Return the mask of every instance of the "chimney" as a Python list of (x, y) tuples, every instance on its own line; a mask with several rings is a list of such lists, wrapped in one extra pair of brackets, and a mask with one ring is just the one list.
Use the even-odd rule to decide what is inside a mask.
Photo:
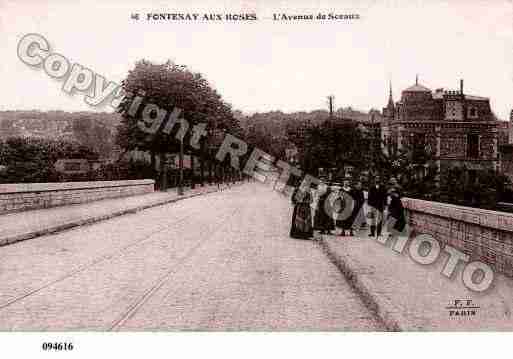
[(460, 93), (463, 94), (463, 88), (464, 80), (462, 79), (460, 79)]

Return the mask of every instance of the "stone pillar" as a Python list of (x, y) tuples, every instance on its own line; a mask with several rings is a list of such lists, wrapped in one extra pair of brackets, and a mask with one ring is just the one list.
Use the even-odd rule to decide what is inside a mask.
[(500, 163), (498, 157), (498, 132), (496, 127), (493, 131), (493, 167), (495, 171), (501, 170), (500, 169)]
[(404, 129), (404, 125), (403, 127), (402, 125), (398, 127), (397, 139), (397, 143), (398, 147), (397, 147), (399, 150), (402, 149), (402, 142), (403, 136), (402, 134)]
[(441, 146), (441, 125), (440, 127), (439, 125), (435, 127), (436, 141), (436, 162), (438, 170), (439, 172), (441, 168), (440, 166)]
[(380, 147), (383, 153), (388, 154), (387, 152), (387, 148), (385, 145), (385, 140), (389, 139), (390, 137), (390, 129), (388, 125), (386, 125), (382, 127), (381, 136), (381, 142)]

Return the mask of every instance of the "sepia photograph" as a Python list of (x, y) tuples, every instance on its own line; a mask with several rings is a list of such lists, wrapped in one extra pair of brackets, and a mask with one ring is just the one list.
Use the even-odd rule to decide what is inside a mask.
[[(250, 335), (237, 345), (258, 347), (259, 334), (285, 335), (288, 348), (305, 344), (309, 335), (344, 346), (355, 340), (353, 355), (366, 350), (371, 339), (386, 341), (390, 332), (424, 333), (418, 345), (430, 334), (496, 333), (505, 342), (513, 330), (513, 0), (191, 0), (80, 0), (0, 0), (0, 341), (37, 356), (50, 352), (85, 353), (109, 338), (126, 346), (155, 340), (162, 350), (186, 333), (182, 345), (201, 347), (202, 335), (221, 335), (218, 343)], [(29, 344), (22, 344), (29, 333), (35, 333)], [(206, 347), (198, 357), (212, 355)], [(372, 356), (384, 354), (375, 346)]]

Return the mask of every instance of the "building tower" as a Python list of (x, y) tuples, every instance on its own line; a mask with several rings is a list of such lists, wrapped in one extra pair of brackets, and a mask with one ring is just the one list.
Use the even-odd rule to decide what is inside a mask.
[(395, 112), (395, 108), (392, 91), (392, 84), (390, 80), (389, 87), (389, 97), (387, 106), (383, 109), (383, 113), (385, 120), (393, 120), (394, 118)]
[(390, 80), (389, 87), (389, 99), (387, 108), (394, 109), (394, 104), (392, 90), (392, 84)]
[(380, 146), (383, 151), (388, 151), (384, 145), (385, 140), (389, 139), (390, 135), (390, 126), (395, 117), (395, 107), (393, 97), (391, 79), (389, 85), (389, 97), (388, 101), (387, 106), (383, 108), (382, 112), (383, 114), (383, 121), (380, 126), (381, 126), (381, 135), (379, 139)]

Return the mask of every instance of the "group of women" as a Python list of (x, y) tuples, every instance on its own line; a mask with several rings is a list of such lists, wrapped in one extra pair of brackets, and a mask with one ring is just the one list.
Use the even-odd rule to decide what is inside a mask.
[[(355, 181), (354, 187), (350, 187), (350, 182), (346, 179), (341, 187), (337, 184), (330, 186), (326, 183), (321, 183), (317, 189), (318, 194), (313, 217), (312, 212), (313, 194), (309, 191), (297, 187), (292, 196), (292, 201), (294, 205), (290, 234), (291, 238), (306, 239), (313, 239), (314, 229), (323, 234), (331, 234), (339, 227), (341, 236), (353, 236), (354, 232), (366, 224), (366, 216), (364, 212), (365, 195), (363, 190), (361, 181)], [(398, 220), (394, 221), (397, 225), (396, 229), (403, 230), (399, 227), (404, 227), (404, 215), (397, 182), (388, 190), (389, 202), (388, 213)]]

